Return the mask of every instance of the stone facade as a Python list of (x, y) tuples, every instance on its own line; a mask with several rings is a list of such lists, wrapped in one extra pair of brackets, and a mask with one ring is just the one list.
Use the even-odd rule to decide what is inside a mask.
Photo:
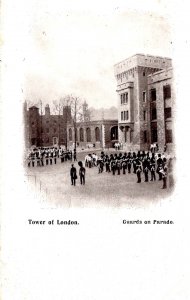
[[(114, 68), (115, 77), (117, 81), (118, 107), (118, 121), (119, 141), (122, 142), (126, 150), (132, 149), (137, 150), (148, 150), (152, 141), (150, 121), (150, 111), (152, 108), (150, 107), (148, 81), (149, 76), (161, 70), (164, 70), (172, 66), (171, 58), (158, 57), (140, 54), (137, 54), (115, 65)], [(159, 130), (163, 130), (160, 123)], [(160, 143), (160, 139), (156, 142)], [(161, 144), (163, 146), (163, 140)]]
[[(167, 68), (167, 69), (160, 71), (148, 76), (148, 90), (149, 94), (148, 101), (150, 108), (150, 134), (153, 142), (157, 142), (160, 149), (164, 149), (164, 146), (167, 145), (167, 148), (172, 150), (174, 143), (173, 130), (174, 118), (174, 114), (175, 100), (173, 87), (172, 83), (173, 73), (173, 68)], [(152, 98), (153, 93), (154, 93), (154, 97)]]
[(30, 107), (27, 111), (26, 103), (24, 106), (24, 111), (25, 133), (25, 137), (26, 147), (37, 146), (37, 147), (41, 146), (45, 147), (63, 145), (67, 148), (67, 122), (71, 122), (71, 111), (69, 106), (64, 106), (62, 114), (57, 115), (53, 115), (50, 113), (50, 109), (49, 105), (46, 105), (45, 110), (45, 114), (43, 115), (39, 113), (39, 108), (35, 106)]
[[(71, 108), (68, 106), (63, 107), (63, 112), (59, 115), (53, 115), (50, 113), (50, 109), (49, 105), (46, 105), (45, 110), (45, 114), (40, 114), (39, 107), (33, 106), (28, 109), (25, 102), (24, 107), (25, 138), (26, 146), (28, 148), (32, 146), (40, 147), (61, 146), (65, 146), (66, 148), (73, 147), (75, 143), (75, 133), (74, 126), (72, 121), (71, 112)], [(95, 146), (96, 148), (109, 147), (113, 147), (114, 143), (118, 141), (118, 120), (110, 120), (90, 121), (86, 112), (86, 103), (83, 108), (84, 118), (84, 122), (77, 122), (76, 127), (76, 146), (83, 148), (90, 146)]]
[[(118, 121), (116, 120), (100, 120), (98, 121), (90, 121), (78, 122), (76, 126), (76, 143), (77, 147), (84, 148), (90, 147), (99, 148), (109, 148), (114, 146), (114, 143), (118, 141)], [(74, 127), (71, 123), (67, 128), (67, 138), (69, 146), (70, 146), (74, 147), (75, 141), (75, 132)]]

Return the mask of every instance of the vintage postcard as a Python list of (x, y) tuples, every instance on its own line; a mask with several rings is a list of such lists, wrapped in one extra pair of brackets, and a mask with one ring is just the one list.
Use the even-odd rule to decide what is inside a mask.
[(185, 101), (186, 97), (188, 60), (189, 41), (184, 30), (188, 31), (186, 6), (181, 7), (181, 3), (161, 0), (148, 1), (99, 1), (92, 3), (85, 1), (14, 1), (8, 0), (1, 3), (1, 138), (2, 142), (1, 191), (1, 241), (2, 249), (1, 253), (2, 275), (1, 296), (3, 300), (62, 299), (101, 300), (148, 299), (188, 299), (187, 274), (186, 261), (188, 256), (187, 223), (188, 173), (186, 165), (188, 160), (188, 137), (187, 132), (188, 108)]

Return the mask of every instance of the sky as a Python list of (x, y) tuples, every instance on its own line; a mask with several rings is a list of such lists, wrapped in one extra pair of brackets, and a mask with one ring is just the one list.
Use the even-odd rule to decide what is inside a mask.
[(75, 5), (79, 2), (71, 1), (37, 1), (35, 0), (30, 3), (25, 4), (22, 8), (24, 17), (22, 20), (24, 27), (23, 33), (25, 36), (22, 51), (23, 85), (22, 83), (23, 97), (30, 102), (36, 103), (41, 99), (44, 104), (57, 100), (66, 95), (71, 94), (86, 100), (89, 105), (97, 108), (104, 107), (117, 106), (116, 81), (114, 77), (114, 64), (137, 53), (141, 53), (161, 56), (172, 57), (172, 33), (168, 9), (165, 1), (143, 1), (144, 5), (139, 1), (124, 1), (113, 1), (111, 5), (108, 1), (103, 2), (99, 1), (89, 6), (86, 1), (81, 5)]

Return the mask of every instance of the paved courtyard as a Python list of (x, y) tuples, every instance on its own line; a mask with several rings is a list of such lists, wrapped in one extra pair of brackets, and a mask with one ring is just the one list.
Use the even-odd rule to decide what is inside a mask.
[[(80, 185), (79, 175), (77, 181), (76, 186), (71, 186), (70, 175), (71, 160), (60, 164), (60, 160), (58, 158), (58, 162), (59, 163), (42, 167), (32, 167), (26, 169), (27, 178), (31, 185), (33, 185), (37, 192), (44, 194), (47, 202), (64, 207), (118, 207), (122, 206), (131, 207), (143, 207), (159, 201), (167, 197), (172, 192), (169, 189), (165, 190), (162, 189), (162, 181), (150, 182), (144, 182), (144, 176), (142, 173), (142, 182), (139, 184), (136, 183), (137, 179), (134, 173), (122, 175), (124, 174), (112, 176), (112, 173), (108, 173), (104, 172), (98, 175), (98, 167), (86, 168), (86, 184), (83, 186)], [(77, 159), (83, 161), (85, 156), (88, 153), (79, 153)], [(73, 163), (77, 169), (78, 174), (79, 167), (77, 162)], [(105, 153), (115, 153), (109, 151)]]

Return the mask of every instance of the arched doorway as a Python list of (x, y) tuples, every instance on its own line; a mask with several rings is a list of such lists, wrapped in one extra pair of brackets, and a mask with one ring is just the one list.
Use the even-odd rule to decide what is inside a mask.
[(79, 132), (80, 134), (80, 141), (83, 142), (84, 142), (84, 129), (82, 128), (81, 127)]
[(88, 127), (86, 130), (87, 142), (91, 142), (91, 129)]
[(95, 138), (97, 142), (100, 141), (100, 131), (99, 127), (96, 127), (95, 130)]

